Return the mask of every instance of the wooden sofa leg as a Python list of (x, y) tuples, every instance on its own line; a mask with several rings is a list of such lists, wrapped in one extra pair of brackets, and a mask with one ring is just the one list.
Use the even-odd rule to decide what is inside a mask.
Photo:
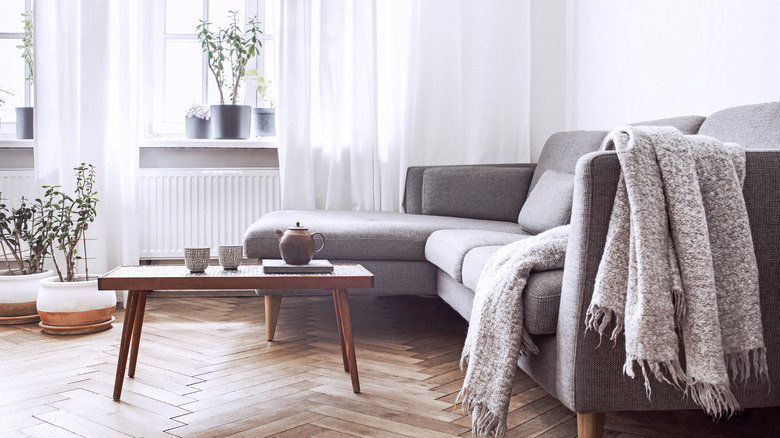
[(267, 340), (272, 341), (274, 337), (279, 314), (282, 299), (282, 295), (265, 295), (265, 312), (266, 332)]
[(597, 413), (577, 414), (578, 438), (602, 438), (604, 430), (605, 416), (604, 412)]

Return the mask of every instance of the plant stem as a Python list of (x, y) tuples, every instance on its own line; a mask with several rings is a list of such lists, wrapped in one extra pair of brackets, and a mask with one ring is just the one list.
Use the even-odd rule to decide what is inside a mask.
[(58, 264), (56, 258), (54, 254), (54, 250), (53, 243), (51, 242), (49, 243), (52, 256), (52, 258), (54, 262), (57, 274), (61, 283), (64, 281)]
[(84, 249), (85, 270), (86, 280), (89, 281), (88, 265), (87, 260), (87, 252), (86, 235), (87, 234), (83, 233), (82, 238)]
[(219, 77), (213, 67), (212, 67), (209, 62), (209, 68), (214, 76), (218, 86), (218, 90), (220, 95), (220, 103), (224, 105), (224, 97), (222, 89), (222, 85), (220, 82)]
[(6, 252), (5, 245), (1, 244), (0, 245), (1, 249), (2, 247), (4, 258), (6, 263), (7, 269), (9, 274), (14, 275), (12, 270), (10, 266), (10, 262), (8, 259), (7, 253)]

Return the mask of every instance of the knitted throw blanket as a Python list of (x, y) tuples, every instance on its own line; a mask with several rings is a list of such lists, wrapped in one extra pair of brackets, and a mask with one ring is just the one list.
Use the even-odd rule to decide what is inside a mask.
[(517, 368), (519, 354), (538, 353), (538, 349), (524, 329), (522, 294), (531, 271), (543, 271), (563, 268), (568, 236), (568, 224), (545, 232), (504, 246), (491, 257), (481, 273), (474, 299), (469, 328), (460, 363), (461, 369), (468, 365), (462, 389), (457, 398), (472, 417), (472, 433), (476, 436), (495, 434), (497, 438), (506, 435), (506, 421), (513, 379)]
[[(597, 274), (593, 297), (587, 315), (586, 325), (603, 335), (610, 323), (615, 322), (610, 338), (614, 341), (621, 332), (625, 331), (626, 359), (623, 372), (633, 378), (636, 365), (644, 376), (647, 397), (651, 397), (649, 375), (682, 388), (710, 415), (731, 414), (740, 407), (730, 388), (729, 374), (743, 382), (752, 374), (768, 378), (759, 302), (758, 272), (742, 189), (745, 176), (745, 153), (739, 145), (720, 142), (707, 136), (685, 136), (675, 129), (666, 127), (623, 127), (611, 131), (604, 148), (616, 148), (622, 171), (610, 221), (605, 249)], [(681, 353), (684, 357), (685, 369), (681, 366)]]

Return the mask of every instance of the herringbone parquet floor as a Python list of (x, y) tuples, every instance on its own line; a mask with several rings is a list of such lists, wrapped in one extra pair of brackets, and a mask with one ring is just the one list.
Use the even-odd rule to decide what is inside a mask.
[[(470, 436), (470, 422), (453, 403), (463, 381), (457, 364), (468, 324), (437, 298), (405, 297), (384, 298), (354, 297), (350, 298), (362, 392), (353, 395), (348, 375), (343, 371), (332, 302), (328, 297), (284, 298), (275, 342), (265, 342), (262, 298), (167, 298), (149, 298), (136, 378), (126, 380), (121, 403), (112, 401), (111, 397), (123, 312), (117, 312), (117, 325), (111, 330), (96, 334), (65, 337), (46, 336), (34, 325), (0, 326), (0, 437), (173, 437), (264, 437), (412, 436), (417, 437)], [(745, 416), (715, 425), (699, 412), (651, 413), (609, 413), (605, 437), (765, 437), (780, 436), (778, 409), (749, 410)], [(520, 371), (515, 380), (509, 418), (510, 437), (570, 437), (576, 435), (576, 417)]]

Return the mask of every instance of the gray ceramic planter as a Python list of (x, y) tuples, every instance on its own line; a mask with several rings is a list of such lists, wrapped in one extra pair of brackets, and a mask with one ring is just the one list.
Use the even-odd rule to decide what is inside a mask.
[(214, 139), (246, 139), (250, 138), (251, 114), (252, 107), (247, 105), (219, 104), (221, 105), (211, 105), (212, 133)]
[(186, 139), (211, 139), (211, 120), (203, 119), (196, 117), (185, 117), (185, 121)]
[(16, 107), (16, 129), (17, 139), (33, 139), (34, 125), (34, 107)]
[(253, 111), (253, 115), (255, 131), (255, 136), (275, 136), (275, 108), (255, 108)]

